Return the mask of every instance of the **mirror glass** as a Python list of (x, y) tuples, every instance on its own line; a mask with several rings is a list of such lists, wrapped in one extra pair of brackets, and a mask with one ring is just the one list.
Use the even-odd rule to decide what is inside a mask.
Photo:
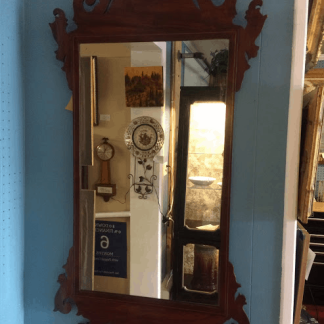
[[(187, 291), (210, 295), (217, 292), (218, 279), (219, 251), (216, 247), (208, 245), (198, 244), (187, 244), (183, 249), (184, 258), (182, 287)], [(200, 295), (200, 299), (204, 297), (203, 295)]]
[[(191, 243), (181, 244), (181, 267), (176, 267), (172, 249), (179, 248), (174, 243), (177, 234), (173, 231), (177, 224), (196, 233), (209, 233), (210, 237), (220, 230), (222, 190), (223, 176), (223, 160), (225, 140), (226, 91), (227, 87), (229, 41), (223, 39), (168, 42), (85, 44), (80, 45), (79, 75), (80, 167), (81, 186), (80, 191), (80, 242), (81, 246), (80, 263), (80, 289), (155, 298), (182, 300), (181, 294), (173, 292), (176, 286), (190, 297), (182, 299), (200, 303), (218, 303), (219, 243), (196, 243), (193, 233)], [(203, 102), (199, 100), (189, 105), (186, 113), (189, 117), (187, 141), (188, 150), (183, 152), (186, 160), (186, 179), (182, 186), (184, 197), (183, 215), (179, 215), (171, 209), (174, 203), (173, 191), (177, 170), (175, 163), (181, 134), (177, 128), (181, 127), (180, 90), (187, 87), (215, 88), (215, 100)], [(174, 284), (179, 277), (181, 282)]]
[(226, 106), (224, 102), (218, 102), (196, 102), (190, 106), (189, 137), (188, 142), (187, 181), (185, 211), (185, 225), (189, 228), (203, 230), (215, 230), (219, 227), (220, 223), (221, 194), (223, 174), (223, 157), (225, 134), (225, 126)]

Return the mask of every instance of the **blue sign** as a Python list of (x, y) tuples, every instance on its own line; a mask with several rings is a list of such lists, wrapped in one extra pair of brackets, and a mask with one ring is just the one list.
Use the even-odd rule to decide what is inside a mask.
[(117, 277), (122, 278), (127, 278), (127, 227), (125, 222), (99, 221), (95, 221), (95, 227), (96, 231), (95, 236), (95, 258), (94, 275), (101, 276)]

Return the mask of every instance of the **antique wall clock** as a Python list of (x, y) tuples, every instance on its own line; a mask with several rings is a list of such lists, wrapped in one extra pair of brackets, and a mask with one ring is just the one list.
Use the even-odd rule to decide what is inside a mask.
[(96, 153), (101, 162), (101, 177), (100, 182), (96, 184), (96, 194), (103, 197), (104, 201), (109, 202), (110, 198), (116, 195), (116, 184), (111, 184), (111, 171), (110, 160), (114, 157), (115, 151), (113, 146), (108, 142), (109, 138), (103, 138), (103, 143), (102, 143), (96, 147)]

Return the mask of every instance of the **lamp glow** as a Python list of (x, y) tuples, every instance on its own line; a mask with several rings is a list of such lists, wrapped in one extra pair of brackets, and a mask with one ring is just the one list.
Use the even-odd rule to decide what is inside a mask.
[(196, 129), (205, 129), (216, 130), (220, 133), (225, 133), (226, 106), (224, 102), (195, 102), (191, 107), (191, 120), (193, 124), (191, 126)]
[(220, 154), (224, 151), (225, 132), (226, 106), (224, 102), (196, 102), (190, 106), (190, 142), (192, 141), (197, 144), (195, 145), (197, 152), (212, 153)]

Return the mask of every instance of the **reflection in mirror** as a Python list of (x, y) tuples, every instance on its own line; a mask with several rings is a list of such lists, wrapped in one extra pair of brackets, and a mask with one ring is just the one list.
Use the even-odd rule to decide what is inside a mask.
[[(183, 264), (183, 278), (182, 285), (185, 290), (191, 292), (195, 292), (200, 293), (199, 298), (203, 299), (204, 295), (211, 295), (217, 293), (218, 279), (218, 251), (215, 247), (207, 245), (197, 244), (188, 244), (183, 247), (183, 253), (184, 257)], [(193, 254), (193, 258), (191, 257)]]
[[(218, 234), (220, 225), (223, 174), (223, 163), (225, 139), (225, 123), (229, 41), (215, 40), (172, 42), (88, 44), (80, 45), (80, 171), (82, 186), (80, 190), (81, 265), (80, 290), (91, 290), (112, 293), (214, 304), (218, 302), (218, 283), (220, 239)], [(186, 126), (182, 126), (182, 114), (179, 110), (180, 86), (182, 92), (185, 88), (212, 89), (213, 96), (203, 101), (200, 96), (189, 104), (186, 114), (189, 118)], [(180, 166), (186, 174), (177, 186), (180, 199), (176, 194), (174, 203), (184, 205), (173, 211), (173, 181), (176, 177)], [(187, 141), (187, 150), (182, 151), (184, 160), (176, 167), (177, 142)], [(207, 240), (205, 245), (200, 236), (199, 243), (195, 237), (196, 232), (205, 234)], [(171, 56), (172, 47), (182, 48), (181, 53)], [(172, 74), (174, 67), (178, 67), (179, 74)], [(178, 133), (178, 125), (186, 130)], [(172, 110), (176, 118), (170, 118)], [(169, 157), (169, 147), (173, 153)]]
[(185, 225), (189, 228), (204, 230), (215, 230), (219, 227), (220, 221), (221, 194), (223, 174), (223, 157), (225, 134), (225, 122), (226, 106), (224, 102), (195, 102), (190, 108), (189, 136), (188, 143), (188, 161), (187, 172), (188, 176), (186, 194)]

